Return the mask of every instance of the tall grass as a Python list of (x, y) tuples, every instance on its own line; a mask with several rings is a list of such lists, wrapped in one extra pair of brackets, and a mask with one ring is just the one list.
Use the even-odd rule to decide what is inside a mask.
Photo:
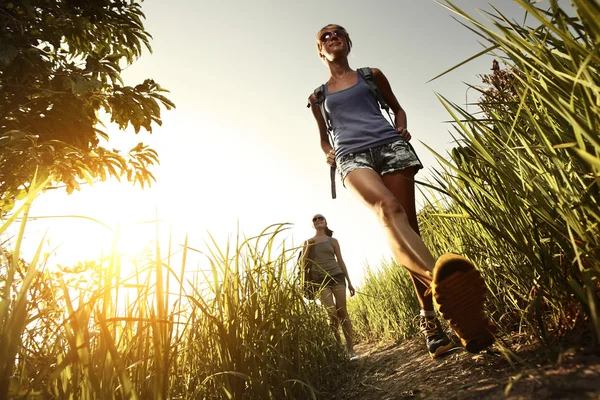
[[(317, 303), (306, 303), (298, 289), (297, 275), (293, 263), (295, 249), (288, 249), (279, 237), (286, 229), (285, 224), (268, 228), (258, 236), (219, 248), (214, 241), (204, 254), (206, 267), (201, 269), (188, 265), (190, 252), (197, 252), (186, 240), (178, 246), (167, 243), (135, 260), (124, 260), (115, 250), (103, 259), (58, 269), (38, 268), (40, 250), (29, 264), (16, 256), (24, 232), (20, 230), (13, 253), (5, 251), (0, 270), (10, 278), (2, 288), (1, 387), (0, 398), (113, 399), (232, 399), (327, 398), (333, 396), (336, 386), (344, 377), (345, 358), (331, 331), (326, 313)], [(4, 232), (13, 221), (9, 220), (1, 227)]]
[(497, 10), (488, 14), (493, 26), (482, 24), (462, 11), (449, 0), (446, 7), (463, 18), (472, 30), (487, 42), (489, 50), (504, 63), (504, 70), (499, 69), (486, 78), (487, 88), (480, 88), (479, 113), (473, 114), (441, 98), (453, 118), (457, 143), (448, 160), (440, 156), (441, 168), (437, 170), (434, 179), (444, 195), (431, 202), (421, 216), (423, 237), (436, 253), (452, 250), (465, 254), (477, 262), (483, 271), (492, 295), (490, 311), (506, 330), (521, 329), (547, 343), (554, 336), (565, 334), (579, 322), (586, 322), (600, 340), (600, 327), (598, 295), (600, 272), (599, 197), (600, 145), (600, 57), (598, 44), (600, 36), (600, 2), (596, 0), (572, 0), (573, 9), (565, 10), (557, 0), (540, 3), (550, 7), (546, 10), (532, 1), (514, 0), (528, 13), (526, 23), (512, 22)]
[(15, 250), (12, 254), (4, 251), (0, 255), (2, 262), (6, 267), (1, 273), (2, 283), (0, 290), (2, 294), (0, 300), (0, 397), (5, 398), (11, 384), (10, 377), (15, 369), (15, 365), (21, 346), (21, 336), (25, 329), (29, 319), (29, 301), (28, 297), (29, 289), (36, 276), (39, 265), (42, 247), (39, 246), (28, 268), (24, 270), (24, 266), (18, 255), (22, 243), (22, 239), (25, 229), (25, 222), (34, 198), (40, 192), (47, 182), (37, 183), (35, 175), (30, 189), (26, 194), (23, 204), (0, 227), (0, 235), (4, 233), (18, 218), (22, 216), (23, 222), (19, 225), (18, 236), (15, 242)]
[(391, 260), (383, 263), (380, 267), (375, 269), (367, 267), (358, 295), (348, 303), (349, 313), (351, 317), (356, 339), (363, 341), (403, 341), (413, 336), (417, 330), (415, 317), (418, 313), (419, 307), (410, 277), (405, 269), (400, 267), (396, 262)]

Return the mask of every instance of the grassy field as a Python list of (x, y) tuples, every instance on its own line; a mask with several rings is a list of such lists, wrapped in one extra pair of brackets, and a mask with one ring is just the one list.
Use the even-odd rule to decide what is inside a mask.
[[(1, 223), (0, 234), (20, 224), (11, 248), (4, 244), (0, 264), (0, 398), (107, 399), (206, 399), (328, 398), (344, 378), (346, 357), (335, 341), (321, 306), (302, 299), (295, 269), (296, 249), (288, 248), (278, 239), (286, 225), (271, 226), (255, 238), (241, 238), (222, 249), (213, 244), (201, 269), (187, 262), (189, 252), (197, 252), (185, 240), (178, 256), (170, 243), (155, 243), (154, 249), (134, 260), (124, 260), (115, 250), (104, 259), (57, 269), (48, 268), (41, 241), (36, 255), (28, 261), (19, 257), (28, 210), (39, 189), (32, 190), (22, 206)], [(466, 255), (481, 269), (489, 289), (488, 312), (504, 333), (545, 344), (551, 352), (558, 339), (567, 340), (573, 331), (588, 332), (591, 345), (600, 341), (599, 295), (600, 261), (600, 134), (600, 25), (598, 0), (572, 0), (573, 9), (563, 10), (557, 1), (548, 1), (549, 10), (542, 10), (526, 0), (515, 0), (529, 14), (525, 23), (511, 22), (498, 13), (491, 14), (494, 27), (478, 23), (447, 1), (445, 5), (463, 19), (488, 47), (482, 53), (494, 53), (500, 62), (491, 75), (482, 75), (483, 85), (472, 87), (479, 92), (478, 113), (472, 114), (440, 97), (454, 121), (455, 148), (447, 155), (439, 155), (440, 164), (428, 186), (423, 186), (428, 200), (419, 217), (423, 238), (436, 256), (451, 250)], [(414, 321), (418, 308), (408, 275), (391, 260), (369, 270), (349, 308), (359, 340), (403, 340), (416, 334)]]
[[(2, 261), (3, 297), (1, 308), (0, 365), (2, 369), (2, 398), (22, 396), (29, 398), (121, 398), (168, 399), (313, 398), (327, 396), (343, 377), (346, 358), (333, 336), (324, 310), (315, 303), (305, 301), (300, 291), (295, 266), (296, 250), (274, 245), (287, 226), (277, 225), (268, 228), (255, 238), (243, 239), (224, 248), (212, 247), (206, 257), (205, 270), (186, 263), (190, 251), (197, 251), (184, 242), (178, 265), (173, 264), (173, 251), (168, 244), (166, 254), (158, 243), (153, 251), (135, 260), (124, 261), (116, 251), (105, 259), (52, 270), (45, 266), (41, 251), (29, 263), (15, 256), (22, 242), (17, 236), (15, 252), (5, 251)], [(28, 202), (15, 215), (27, 214)], [(1, 230), (6, 230), (12, 221), (7, 221)]]

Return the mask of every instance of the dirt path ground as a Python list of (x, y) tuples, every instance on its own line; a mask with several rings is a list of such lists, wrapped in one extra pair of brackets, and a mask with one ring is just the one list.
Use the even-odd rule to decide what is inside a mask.
[(600, 354), (580, 349), (562, 354), (558, 363), (552, 364), (545, 361), (541, 350), (521, 350), (517, 354), (528, 365), (512, 367), (502, 356), (488, 354), (472, 355), (460, 348), (442, 359), (431, 360), (424, 350), (422, 338), (416, 338), (404, 344), (377, 348), (363, 344), (356, 347), (362, 359), (353, 362), (354, 366), (349, 382), (338, 394), (336, 398), (351, 400), (448, 399), (600, 399)]

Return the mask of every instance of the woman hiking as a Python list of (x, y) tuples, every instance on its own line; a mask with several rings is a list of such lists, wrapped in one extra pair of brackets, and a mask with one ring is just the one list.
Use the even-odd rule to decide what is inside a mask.
[(305, 265), (308, 261), (313, 283), (321, 288), (320, 295), (320, 301), (325, 307), (329, 315), (333, 332), (337, 341), (341, 344), (341, 338), (339, 333), (340, 324), (345, 338), (347, 352), (351, 361), (358, 359), (353, 346), (353, 330), (346, 306), (346, 281), (351, 297), (355, 294), (346, 266), (342, 257), (339, 243), (337, 239), (333, 238), (333, 231), (327, 227), (327, 221), (323, 215), (317, 214), (311, 219), (315, 230), (315, 236), (305, 241), (300, 259), (300, 265)]
[[(344, 185), (375, 213), (385, 233), (390, 247), (397, 260), (409, 270), (420, 305), (421, 326), (426, 336), (426, 344), (431, 357), (436, 358), (455, 346), (441, 327), (433, 307), (432, 295), (436, 297), (440, 314), (448, 320), (467, 350), (477, 353), (494, 343), (494, 327), (484, 313), (486, 289), (481, 275), (468, 260), (457, 254), (444, 254), (436, 261), (420, 237), (416, 213), (414, 175), (423, 167), (409, 143), (412, 137), (407, 128), (407, 116), (395, 96), (385, 75), (378, 69), (370, 68), (372, 83), (348, 65), (348, 57), (353, 43), (343, 26), (332, 24), (324, 27), (317, 34), (316, 43), (319, 56), (329, 70), (329, 81), (309, 97), (309, 104), (319, 129), (321, 150), (325, 153), (327, 163), (338, 170)], [(373, 89), (375, 84), (381, 97), (391, 109), (395, 117), (395, 128), (383, 115)], [(331, 128), (332, 144), (327, 138)]]

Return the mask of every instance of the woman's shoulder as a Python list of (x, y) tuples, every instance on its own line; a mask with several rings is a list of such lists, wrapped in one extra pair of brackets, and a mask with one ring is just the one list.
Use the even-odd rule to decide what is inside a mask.
[(308, 106), (314, 106), (319, 105), (319, 98), (324, 96), (325, 94), (326, 87), (326, 83), (320, 85), (316, 88), (313, 91), (310, 95), (309, 94), (308, 101), (309, 101)]
[(378, 83), (383, 80), (385, 80), (387, 79), (383, 72), (378, 68), (373, 68), (375, 67), (371, 68), (371, 69), (373, 77)]

